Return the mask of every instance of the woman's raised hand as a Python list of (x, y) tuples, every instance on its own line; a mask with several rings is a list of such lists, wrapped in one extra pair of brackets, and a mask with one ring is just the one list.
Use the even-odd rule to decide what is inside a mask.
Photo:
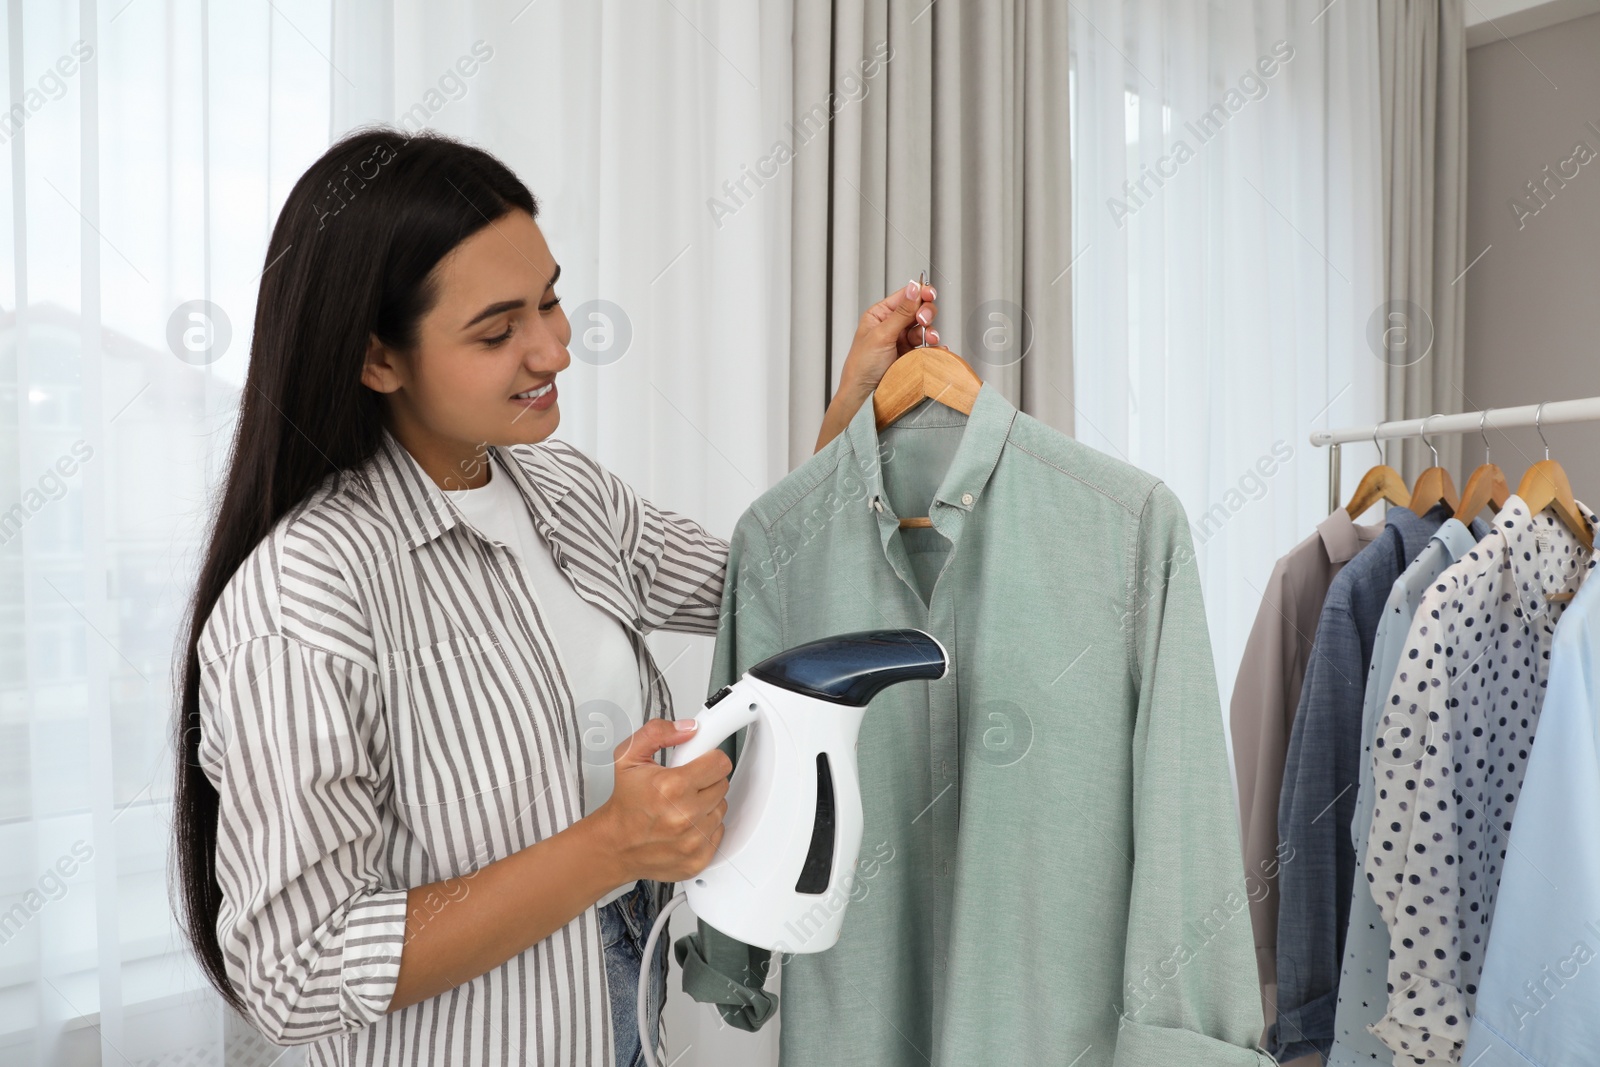
[(870, 307), (862, 314), (852, 344), (841, 371), (839, 386), (828, 406), (816, 446), (818, 451), (842, 431), (859, 408), (873, 392), (891, 364), (902, 354), (923, 343), (925, 330), (927, 345), (939, 344), (939, 333), (931, 326), (937, 311), (935, 289), (914, 280)]
[(922, 344), (925, 327), (927, 345), (938, 345), (939, 333), (932, 325), (937, 309), (935, 288), (912, 281), (863, 311), (841, 374), (841, 389), (846, 380), (858, 386), (867, 385), (866, 392), (871, 392), (896, 357)]

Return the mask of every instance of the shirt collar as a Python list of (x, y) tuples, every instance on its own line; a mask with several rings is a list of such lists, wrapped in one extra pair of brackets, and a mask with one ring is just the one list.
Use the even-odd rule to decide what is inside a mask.
[[(979, 389), (971, 413), (966, 416), (962, 438), (934, 497), (934, 503), (968, 513), (976, 506), (996, 465), (1019, 411), (992, 385), (985, 383)], [(869, 398), (854, 415), (846, 431), (863, 480), (869, 505), (883, 496), (880, 444), (873, 404)], [(876, 509), (881, 526), (898, 527), (897, 517), (886, 508)]]
[[(392, 516), (408, 546), (414, 549), (433, 540), (463, 521), (460, 510), (454, 505), (398, 439), (385, 426), (379, 447), (365, 468), (376, 493), (375, 502), (381, 511)], [(569, 487), (538, 461), (525, 464), (506, 447), (490, 445), (488, 452), (518, 487), (537, 518), (556, 526), (560, 520), (555, 508)]]
[(1455, 517), (1446, 520), (1434, 534), (1432, 540), (1439, 542), (1452, 562), (1460, 560), (1477, 545), (1478, 539), (1466, 525)]
[[(1533, 619), (1548, 610), (1548, 596), (1566, 590), (1586, 568), (1592, 552), (1584, 547), (1555, 515), (1545, 512), (1530, 515), (1527, 503), (1514, 493), (1495, 517), (1493, 527), (1502, 536), (1515, 590), (1525, 616)], [(1584, 504), (1577, 502), (1579, 512), (1589, 524), (1592, 536), (1597, 526), (1596, 517)], [(1536, 541), (1548, 545), (1550, 550), (1534, 552)], [(1570, 550), (1562, 554), (1561, 547)]]
[(1419, 516), (1408, 507), (1400, 506), (1390, 507), (1385, 514), (1385, 529), (1397, 539), (1401, 571), (1417, 557), (1443, 522), (1447, 512), (1442, 504), (1436, 506), (1425, 515)]
[(1375, 539), (1383, 528), (1383, 524), (1369, 526), (1356, 524), (1343, 508), (1338, 508), (1327, 516), (1317, 527), (1330, 563), (1339, 564), (1348, 562), (1368, 543)]

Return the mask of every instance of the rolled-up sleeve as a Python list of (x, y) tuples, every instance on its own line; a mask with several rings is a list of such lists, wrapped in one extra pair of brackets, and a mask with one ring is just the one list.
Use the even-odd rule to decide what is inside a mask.
[(275, 1044), (297, 1044), (363, 1028), (384, 1014), (395, 990), (405, 936), (407, 890), (385, 886), (379, 877), (383, 836), (376, 797), (385, 746), (380, 717), (378, 681), (369, 667), (277, 634), (250, 637), (202, 663), (200, 761), (219, 795), (216, 871), (222, 897), (216, 926), (229, 977), (256, 1026)]

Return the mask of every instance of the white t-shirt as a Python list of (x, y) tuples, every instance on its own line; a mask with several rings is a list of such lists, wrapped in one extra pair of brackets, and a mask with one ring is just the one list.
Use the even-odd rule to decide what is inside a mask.
[[(553, 636), (562, 667), (572, 689), (580, 734), (585, 815), (591, 814), (610, 797), (614, 783), (613, 749), (643, 724), (642, 695), (637, 660), (622, 625), (607, 612), (583, 599), (557, 566), (547, 544), (537, 533), (529, 508), (509, 475), (490, 464), (490, 481), (481, 488), (443, 491), (445, 496), (462, 512), (470, 524), (490, 539), (505, 545), (521, 564), (539, 610)], [(630, 882), (601, 897), (601, 906), (629, 892), (636, 883)]]

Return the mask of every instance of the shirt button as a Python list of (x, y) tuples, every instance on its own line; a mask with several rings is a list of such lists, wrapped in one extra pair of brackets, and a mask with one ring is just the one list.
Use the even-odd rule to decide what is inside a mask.
[(950, 765), (948, 759), (941, 762), (941, 771), (944, 776), (949, 777), (950, 775)]
[(963, 505), (970, 506), (974, 503), (974, 496), (970, 493), (964, 493), (961, 498)]
[(951, 871), (951, 864), (949, 859), (944, 859), (942, 867), (944, 875), (948, 876)]

